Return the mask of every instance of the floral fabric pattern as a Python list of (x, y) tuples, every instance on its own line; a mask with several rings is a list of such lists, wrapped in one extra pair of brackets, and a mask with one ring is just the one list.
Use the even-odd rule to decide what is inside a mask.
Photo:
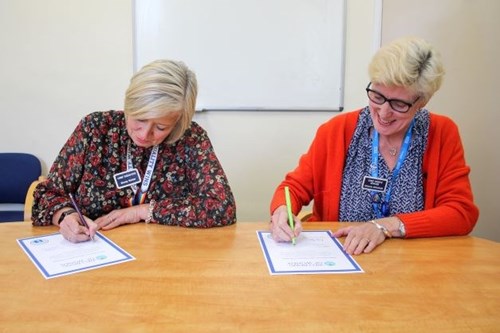
[[(34, 225), (50, 225), (54, 213), (64, 207), (72, 207), (67, 193), (74, 193), (83, 214), (90, 218), (95, 219), (116, 209), (129, 207), (134, 194), (131, 186), (120, 189), (115, 184), (114, 175), (127, 170), (127, 145), (129, 145), (132, 163), (143, 179), (152, 148), (144, 148), (136, 146), (127, 133), (124, 113), (120, 111), (93, 112), (82, 119), (60, 152), (50, 170), (47, 181), (40, 183), (35, 191), (32, 218)], [(160, 143), (158, 156), (145, 202), (156, 201), (153, 212), (153, 220), (161, 224), (178, 226), (206, 228), (236, 223), (236, 208), (233, 195), (226, 176), (205, 130), (193, 121), (190, 127), (178, 141), (172, 144)]]

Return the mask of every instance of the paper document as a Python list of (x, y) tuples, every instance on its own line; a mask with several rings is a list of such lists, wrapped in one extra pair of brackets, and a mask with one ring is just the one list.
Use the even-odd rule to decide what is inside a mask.
[(260, 242), (267, 265), (271, 275), (284, 274), (322, 274), (345, 273), (362, 273), (363, 271), (353, 258), (343, 250), (342, 246), (338, 240), (332, 237), (329, 231), (303, 231), (296, 240), (296, 246), (289, 242), (276, 242), (271, 238), (271, 232), (257, 231), (258, 238)]
[(17, 239), (18, 243), (46, 279), (72, 274), (83, 271), (99, 268), (132, 260), (136, 259), (100, 233), (96, 233), (93, 242), (92, 240), (80, 243), (72, 243), (67, 240), (59, 233), (55, 233), (47, 235)]

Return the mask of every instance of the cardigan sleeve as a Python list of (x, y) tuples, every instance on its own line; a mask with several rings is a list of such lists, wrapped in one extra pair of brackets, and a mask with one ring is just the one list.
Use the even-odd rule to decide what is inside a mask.
[(285, 180), (277, 187), (272, 198), (270, 210), (272, 214), (276, 208), (285, 204), (284, 186), (289, 186), (291, 195), (292, 211), (296, 216), (303, 206), (307, 206), (314, 199), (313, 214), (309, 221), (337, 221), (338, 217), (340, 194), (340, 189), (345, 156), (355, 129), (361, 109), (337, 115), (319, 127), (308, 151), (300, 158), (298, 166), (286, 175)]
[(313, 161), (314, 151), (318, 149), (317, 146), (321, 144), (317, 134), (310, 146), (308, 152), (302, 155), (296, 168), (286, 174), (285, 179), (279, 184), (274, 193), (271, 201), (270, 210), (271, 215), (278, 207), (285, 204), (285, 193), (284, 189), (287, 185), (290, 189), (290, 194), (292, 213), (296, 216), (304, 206), (308, 205), (313, 198), (314, 178)]
[(424, 156), (424, 182), (425, 206), (424, 211), (397, 215), (405, 224), (407, 237), (423, 237), (465, 235), (471, 232), (477, 222), (479, 211), (473, 200), (473, 195), (469, 178), (470, 168), (465, 161), (464, 150), (457, 126), (451, 119), (441, 115), (431, 114), (431, 122), (426, 152)]

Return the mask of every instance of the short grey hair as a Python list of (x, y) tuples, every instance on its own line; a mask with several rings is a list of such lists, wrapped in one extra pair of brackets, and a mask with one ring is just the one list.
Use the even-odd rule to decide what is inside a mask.
[(369, 67), (369, 74), (371, 82), (381, 84), (387, 86), (397, 86), (409, 88), (416, 93), (423, 97), (426, 103), (440, 87), (445, 73), (440, 55), (434, 47), (422, 38), (416, 37), (403, 37), (392, 42), (379, 49), (373, 57)]

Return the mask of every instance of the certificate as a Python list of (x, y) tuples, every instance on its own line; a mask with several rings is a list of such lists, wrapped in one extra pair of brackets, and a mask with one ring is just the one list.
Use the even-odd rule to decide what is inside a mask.
[(86, 242), (76, 243), (72, 243), (67, 240), (59, 233), (53, 234), (17, 239), (18, 243), (38, 269), (46, 279), (72, 274), (88, 270), (95, 269), (128, 261), (136, 259), (100, 233), (96, 233), (94, 239)]
[(332, 237), (330, 231), (304, 231), (297, 237), (295, 246), (290, 242), (276, 242), (271, 238), (271, 232), (257, 231), (258, 238), (269, 270), (271, 275), (286, 274), (322, 274), (345, 273), (362, 273), (363, 271), (353, 258), (343, 250), (342, 246), (336, 238)]

